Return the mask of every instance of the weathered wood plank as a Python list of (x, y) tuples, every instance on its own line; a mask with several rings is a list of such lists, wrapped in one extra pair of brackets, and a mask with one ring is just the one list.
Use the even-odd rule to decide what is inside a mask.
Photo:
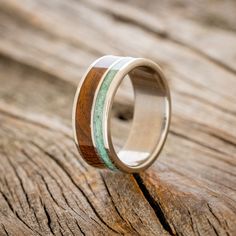
[[(114, 17), (119, 21), (124, 21), (139, 27), (152, 34), (165, 38), (165, 40), (170, 41), (187, 48), (202, 56), (211, 60), (220, 66), (233, 72), (236, 73), (235, 62), (235, 46), (236, 40), (235, 33), (221, 28), (212, 28), (212, 25), (208, 26), (207, 24), (203, 25), (188, 19), (181, 14), (178, 14), (174, 8), (165, 3), (167, 6), (161, 6), (157, 1), (158, 7), (150, 7), (156, 11), (151, 10), (146, 1), (144, 4), (141, 0), (138, 4), (132, 4), (131, 6), (115, 1), (104, 0), (100, 1), (90, 0), (84, 2), (88, 3), (89, 1), (91, 7), (96, 7), (100, 10)], [(181, 1), (186, 5), (191, 5), (186, 1)], [(140, 4), (142, 8), (136, 7)], [(227, 41), (227, 44), (223, 43)]]
[(159, 11), (166, 12), (172, 12), (171, 16), (172, 15), (182, 16), (185, 19), (190, 19), (199, 23), (204, 26), (212, 26), (225, 29), (231, 31), (235, 31), (235, 25), (234, 23), (236, 18), (235, 14), (236, 2), (231, 0), (222, 1), (218, 0), (212, 1), (197, 1), (179, 0), (178, 2), (168, 1), (156, 1), (148, 0), (144, 2), (142, 1), (129, 0), (128, 2), (140, 8), (144, 9), (150, 13), (155, 14)]
[[(59, 99), (52, 103), (57, 106), (58, 110), (52, 110), (50, 106), (42, 106), (46, 100), (37, 98), (33, 103), (27, 103), (28, 99), (34, 96), (35, 91), (31, 89), (34, 84), (32, 79), (49, 88), (52, 80), (48, 75), (34, 71), (30, 68), (20, 66), (16, 63), (4, 58), (4, 62), (8, 65), (12, 75), (11, 80), (14, 85), (25, 82), (25, 89), (21, 93), (22, 100), (18, 99), (17, 107), (28, 105), (32, 113), (39, 114), (34, 109), (42, 108), (41, 113), (47, 114), (49, 120), (50, 115), (59, 116), (62, 111), (66, 117), (64, 124), (58, 120), (58, 125), (52, 127), (42, 119), (36, 119), (19, 112), (13, 113), (4, 102), (13, 100), (15, 87), (3, 82), (5, 95), (1, 97), (1, 137), (0, 141), (1, 151), (1, 192), (3, 199), (1, 206), (1, 212), (10, 212), (3, 217), (3, 222), (8, 220), (14, 213), (15, 217), (14, 224), (23, 231), (22, 235), (27, 234), (27, 230), (33, 230), (37, 235), (54, 234), (72, 234), (73, 229), (75, 235), (85, 232), (89, 235), (138, 234), (136, 230), (144, 235), (165, 233), (153, 210), (149, 205), (132, 176), (104, 172), (100, 173), (83, 162), (78, 161), (78, 154), (71, 135), (64, 131), (67, 122), (70, 118), (70, 113), (72, 101), (70, 101), (68, 108), (62, 109), (64, 105)], [(76, 88), (67, 83), (56, 79), (53, 84), (53, 89), (46, 89), (41, 95), (48, 97), (57, 97), (62, 96), (70, 99)], [(23, 71), (28, 74), (31, 80), (16, 75)], [(9, 224), (3, 224), (7, 231), (12, 232)], [(6, 81), (10, 78), (3, 76), (0, 81)], [(127, 194), (127, 200), (123, 197)], [(8, 203), (8, 207), (2, 207)]]
[[(147, 5), (134, 6), (125, 2), (111, 1), (43, 1), (8, 1), (0, 0), (0, 53), (5, 56), (0, 57), (0, 114), (1, 124), (0, 147), (2, 164), (1, 168), (0, 229), (1, 234), (16, 234), (29, 235), (62, 234), (111, 235), (115, 234), (146, 235), (234, 235), (236, 231), (236, 164), (235, 160), (236, 142), (236, 77), (235, 68), (236, 38), (231, 26), (224, 29), (206, 24), (199, 24), (196, 12), (192, 17), (181, 16), (170, 3), (163, 4), (160, 8), (154, 5), (151, 15)], [(131, 176), (106, 172), (99, 172), (87, 166), (78, 156), (73, 143), (70, 124), (71, 107), (76, 85), (88, 64), (101, 54), (118, 54), (148, 57), (162, 64), (169, 78), (173, 102), (173, 118), (170, 134), (162, 156), (149, 170), (139, 175)], [(125, 84), (114, 111), (114, 132), (118, 138), (115, 142), (119, 145), (131, 121), (120, 120), (118, 116), (129, 117), (126, 113), (130, 111), (130, 94)]]

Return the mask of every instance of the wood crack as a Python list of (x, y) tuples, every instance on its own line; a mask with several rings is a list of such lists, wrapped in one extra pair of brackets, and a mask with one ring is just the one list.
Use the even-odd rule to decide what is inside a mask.
[[(139, 234), (136, 230), (130, 223), (131, 222), (129, 222), (125, 219), (123, 217), (117, 207), (114, 201), (109, 189), (105, 180), (102, 174), (100, 174), (100, 175), (105, 187), (108, 194), (115, 209), (117, 213), (122, 220), (123, 221), (127, 223), (129, 227), (133, 229), (135, 233), (136, 232), (138, 234)], [(123, 232), (122, 235), (124, 235)]]
[(119, 234), (119, 232), (114, 229), (107, 224), (99, 214), (88, 197), (78, 184), (77, 184), (64, 167), (52, 154), (47, 151), (43, 149), (37, 144), (33, 142), (31, 143), (35, 145), (35, 147), (36, 147), (40, 150), (45, 154), (48, 156), (57, 163), (57, 164), (63, 171), (74, 185), (75, 186), (79, 189), (82, 194), (89, 204), (95, 214), (102, 223), (109, 229), (115, 233)]
[(0, 192), (3, 198), (7, 204), (9, 208), (12, 212), (12, 213), (16, 213), (15, 212), (11, 203), (8, 199), (4, 192), (0, 190)]
[(166, 231), (171, 235), (178, 235), (176, 234), (178, 233), (174, 232), (173, 227), (168, 221), (168, 218), (166, 217), (164, 212), (158, 202), (153, 199), (152, 195), (151, 195), (146, 187), (143, 182), (139, 174), (133, 174), (134, 178), (136, 181), (140, 189), (148, 202), (154, 211), (161, 224)]
[(76, 224), (79, 229), (81, 233), (81, 234), (85, 236), (86, 234), (85, 233), (82, 229), (77, 221), (76, 220)]
[(207, 222), (208, 222), (210, 226), (213, 230), (216, 236), (220, 236), (220, 234), (218, 233), (216, 228), (215, 227), (207, 217)]
[[(195, 232), (194, 227), (194, 223), (192, 215), (189, 209), (187, 207), (187, 212), (188, 212), (191, 223), (191, 227), (193, 232)], [(197, 234), (200, 236), (200, 234), (196, 225), (197, 230)]]
[[(69, 202), (68, 202), (67, 198), (64, 193), (62, 186), (60, 184), (52, 174), (46, 169), (45, 170), (50, 177), (51, 178), (53, 179), (59, 188), (67, 206), (68, 207), (69, 207), (76, 216), (78, 216), (86, 222), (86, 219), (71, 207)], [(67, 210), (67, 209), (63, 207), (63, 206), (59, 204), (53, 195), (50, 190), (47, 182), (45, 178), (41, 173), (37, 172), (37, 173), (41, 178), (44, 183), (47, 190), (52, 199), (58, 207), (65, 211)], [(29, 159), (30, 160), (34, 163), (35, 166), (37, 166), (37, 163), (34, 162), (32, 158), (28, 154), (25, 150), (21, 150)], [(77, 200), (76, 203), (76, 204), (81, 211), (86, 215), (86, 212), (77, 204)], [(89, 218), (94, 221), (97, 225), (101, 226), (96, 220), (91, 217)]]
[(43, 205), (43, 207), (47, 220), (47, 224), (50, 231), (54, 236), (54, 234), (52, 224), (52, 219), (51, 221), (50, 213), (49, 213), (47, 208), (46, 208), (45, 204), (41, 204)]
[(234, 142), (231, 140), (225, 138), (217, 134), (212, 132), (208, 132), (210, 135), (226, 143), (235, 147), (236, 147), (236, 142)]
[(34, 229), (27, 224), (20, 216), (18, 213), (18, 212), (13, 213), (15, 214), (15, 215), (20, 221), (21, 222), (31, 231), (37, 234), (37, 235), (41, 235), (42, 236), (42, 234), (41, 234), (36, 231), (34, 231)]
[(2, 227), (7, 236), (11, 236), (10, 235), (7, 230), (5, 226), (3, 225), (5, 224), (1, 224)]
[[(23, 193), (28, 206), (32, 211), (35, 217), (39, 227), (40, 227), (40, 225), (36, 216), (36, 214), (30, 203), (29, 197), (23, 183), (21, 178), (18, 173), (14, 165), (6, 153), (5, 154), (6, 158), (7, 156), (8, 163), (9, 163), (17, 178), (21, 187)], [(33, 228), (26, 223), (20, 216), (17, 211), (14, 211), (12, 207), (11, 205), (8, 206), (11, 206), (10, 208), (15, 215), (30, 229), (39, 235), (43, 235), (37, 230), (33, 230)], [(24, 207), (23, 207), (21, 202), (20, 199), (18, 199), (22, 209), (24, 212)], [(7, 200), (6, 196), (4, 199)], [(9, 200), (8, 203), (9, 204), (10, 204)], [(7, 184), (7, 181), (6, 182)]]
[[(207, 206), (209, 210), (212, 215), (216, 220), (220, 226), (224, 229), (225, 233), (229, 236), (228, 228), (227, 224), (227, 220), (226, 222), (225, 220), (226, 224), (222, 224), (221, 220), (219, 218), (214, 212), (210, 204), (208, 203), (207, 202)], [(208, 218), (209, 223), (212, 225), (212, 224), (209, 220)], [(217, 231), (214, 226), (214, 229), (217, 233)]]

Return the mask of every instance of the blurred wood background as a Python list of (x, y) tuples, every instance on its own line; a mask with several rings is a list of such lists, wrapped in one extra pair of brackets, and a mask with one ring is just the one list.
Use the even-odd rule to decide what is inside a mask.
[[(217, 235), (236, 236), (236, 23), (236, 2), (232, 0), (205, 0), (151, 1), (131, 0), (123, 1), (111, 0), (0, 0), (0, 235), (187, 235)], [(71, 111), (75, 90), (82, 75), (90, 63), (103, 54), (147, 57), (159, 63), (164, 69), (168, 77), (173, 99), (173, 116), (170, 133), (162, 154), (152, 167), (143, 173), (132, 175), (99, 171), (88, 166), (79, 156), (73, 141), (71, 122)], [(114, 131), (119, 138), (125, 135), (130, 124), (129, 109), (130, 94), (124, 85), (114, 112)]]

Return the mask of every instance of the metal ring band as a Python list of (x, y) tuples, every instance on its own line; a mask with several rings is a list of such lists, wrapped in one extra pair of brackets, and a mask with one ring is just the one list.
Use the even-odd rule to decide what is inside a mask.
[[(112, 170), (118, 170), (129, 173), (138, 172), (143, 170), (150, 166), (158, 156), (164, 144), (169, 128), (171, 112), (171, 105), (170, 94), (167, 82), (159, 66), (150, 60), (142, 58), (104, 56), (95, 61), (89, 68), (78, 87), (75, 97), (73, 111), (73, 127), (75, 140), (79, 151), (81, 155), (90, 165), (100, 168), (108, 168)], [(110, 124), (111, 110), (115, 94), (121, 82), (126, 75), (129, 75), (134, 88), (135, 96), (135, 103), (133, 123), (127, 142), (117, 154), (114, 148), (111, 137), (111, 129)]]

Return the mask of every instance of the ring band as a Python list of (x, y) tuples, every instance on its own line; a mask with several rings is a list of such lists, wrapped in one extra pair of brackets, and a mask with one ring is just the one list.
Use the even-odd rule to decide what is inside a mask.
[[(169, 127), (171, 114), (171, 103), (170, 94), (167, 82), (159, 66), (150, 60), (142, 58), (108, 56), (104, 56), (95, 61), (89, 68), (85, 74), (79, 85), (75, 96), (72, 119), (75, 141), (81, 155), (87, 163), (95, 167), (102, 168), (108, 168), (112, 170), (118, 170), (129, 173), (139, 172), (150, 166), (158, 156), (165, 142)], [(120, 84), (126, 75), (128, 75), (133, 85), (135, 97), (133, 122), (129, 136), (124, 146), (120, 151), (116, 152), (112, 142), (110, 127), (111, 110), (115, 94)]]

